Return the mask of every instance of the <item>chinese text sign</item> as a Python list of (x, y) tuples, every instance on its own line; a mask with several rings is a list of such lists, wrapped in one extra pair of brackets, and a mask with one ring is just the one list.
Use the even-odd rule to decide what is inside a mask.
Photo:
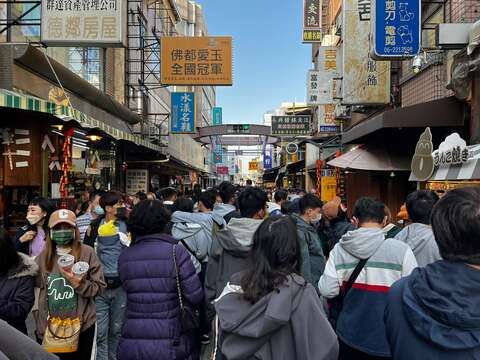
[(320, 0), (304, 0), (304, 10), (303, 33), (303, 39), (302, 39), (304, 43), (318, 43), (322, 41), (322, 5)]
[(215, 125), (222, 125), (222, 108), (220, 107), (214, 107), (212, 112), (213, 116), (213, 119), (212, 124)]
[(195, 114), (195, 97), (193, 92), (171, 92), (171, 120), (170, 133), (196, 133)]
[(377, 62), (369, 58), (369, 42), (371, 11), (371, 0), (344, 0), (343, 19), (343, 70), (342, 93), (342, 104), (348, 105), (367, 104), (386, 104), (390, 102), (390, 62), (386, 61)]
[(272, 116), (271, 134), (275, 136), (295, 136), (310, 135), (311, 116), (302, 115), (292, 116)]
[(161, 44), (161, 83), (165, 85), (232, 85), (232, 37), (162, 37)]
[(375, 55), (379, 57), (402, 57), (413, 56), (419, 53), (421, 44), (421, 30), (420, 26), (421, 8), (421, 0), (372, 0), (374, 3), (374, 33)]
[(100, 45), (112, 47), (116, 46), (120, 47), (125, 45), (127, 14), (126, 1), (122, 0), (100, 0), (96, 1), (74, 0), (46, 0), (42, 1), (41, 30), (41, 38), (44, 43), (51, 46), (98, 46)]

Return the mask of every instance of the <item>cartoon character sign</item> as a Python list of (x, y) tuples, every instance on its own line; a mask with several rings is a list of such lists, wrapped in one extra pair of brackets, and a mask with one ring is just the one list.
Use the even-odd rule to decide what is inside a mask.
[(432, 175), (434, 171), (434, 160), (432, 154), (433, 151), (432, 136), (430, 129), (427, 127), (421, 135), (419, 140), (416, 146), (416, 150), (411, 163), (411, 168), (412, 172), (416, 178), (420, 181), (427, 181)]

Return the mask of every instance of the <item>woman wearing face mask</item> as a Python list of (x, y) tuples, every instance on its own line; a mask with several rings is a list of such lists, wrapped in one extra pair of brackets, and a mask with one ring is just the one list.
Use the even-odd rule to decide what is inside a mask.
[[(95, 298), (106, 286), (100, 261), (91, 247), (83, 245), (80, 240), (80, 234), (76, 224), (76, 217), (74, 213), (68, 210), (63, 209), (55, 212), (51, 215), (49, 222), (50, 231), (46, 239), (46, 247), (44, 252), (36, 259), (40, 269), (36, 285), (40, 288), (39, 299), (39, 312), (36, 327), (36, 334), (39, 340), (43, 340), (48, 325), (47, 320), (49, 316), (73, 318), (79, 317), (81, 324), (81, 331), (77, 352), (57, 355), (62, 359), (90, 359), (93, 345), (94, 338), (96, 317)], [(82, 261), (89, 264), (88, 272), (81, 276), (74, 275), (70, 269), (59, 267), (58, 260), (61, 256), (68, 254), (74, 256), (76, 262)]]
[(45, 240), (48, 229), (48, 223), (50, 215), (56, 210), (54, 203), (50, 200), (45, 198), (37, 197), (32, 200), (29, 205), (26, 218), (28, 222), (28, 225), (21, 228), (16, 235), (15, 240), (15, 244), (17, 251), (32, 257), (37, 257), (43, 250), (45, 246)]

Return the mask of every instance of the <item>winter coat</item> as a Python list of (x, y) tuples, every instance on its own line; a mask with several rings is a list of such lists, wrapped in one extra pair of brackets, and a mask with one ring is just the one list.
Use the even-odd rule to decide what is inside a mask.
[(0, 360), (58, 360), (58, 357), (43, 350), (42, 346), (30, 338), (9, 325), (7, 322), (0, 320)]
[(239, 277), (228, 284), (219, 299), (215, 301), (215, 306), (218, 316), (218, 330), (219, 347), (216, 351), (218, 359), (233, 359), (292, 360), (336, 360), (338, 356), (338, 340), (324, 314), (321, 301), (312, 285), (307, 283), (302, 277), (293, 274), (288, 276), (286, 283), (260, 299), (254, 305), (243, 299), (242, 290), (239, 284)]
[(28, 315), (34, 303), (34, 292), (35, 278), (38, 272), (39, 268), (33, 259), (19, 252), (20, 259), (20, 263), (15, 269), (11, 269), (8, 273), (0, 277), (0, 318), (6, 321), (12, 326), (27, 335), (27, 330), (25, 322)]
[(345, 286), (356, 266), (361, 259), (369, 259), (357, 278), (345, 299), (343, 308), (339, 315), (337, 323), (337, 334), (342, 341), (351, 347), (370, 355), (390, 357), (390, 349), (385, 335), (384, 314), (388, 291), (394, 282), (407, 275), (417, 266), (415, 258), (410, 248), (405, 244), (393, 239), (386, 239), (382, 228), (360, 228), (344, 235), (340, 241), (331, 252), (323, 275), (318, 284), (321, 295), (327, 298), (333, 298), (339, 294), (341, 286)]
[(394, 237), (396, 239), (402, 241), (410, 246), (416, 258), (418, 265), (422, 267), (441, 259), (437, 243), (436, 243), (431, 226), (418, 223), (414, 223), (406, 227)]
[[(127, 312), (118, 349), (118, 360), (127, 360), (160, 359), (164, 360), (183, 359), (198, 359), (198, 351), (195, 340), (190, 334), (181, 334), (180, 315), (180, 309), (172, 251), (176, 240), (167, 234), (156, 234), (136, 238), (134, 243), (123, 251), (119, 259), (119, 275), (127, 295)], [(203, 298), (203, 290), (188, 253), (182, 246), (176, 246), (176, 257), (181, 283), (182, 294), (185, 301), (195, 306), (199, 305)]]
[(253, 243), (253, 235), (263, 220), (247, 218), (232, 218), (226, 228), (218, 232), (212, 243), (210, 252), (211, 256), (207, 267), (205, 283), (205, 296), (206, 296), (208, 319), (213, 319), (214, 313), (213, 302), (221, 293), (233, 274), (237, 273), (246, 269), (250, 264), (250, 253)]
[(348, 231), (352, 231), (356, 229), (354, 225), (346, 220), (337, 218), (330, 221), (329, 226), (325, 230), (325, 232), (330, 249), (333, 249), (334, 247), (339, 241)]
[[(118, 233), (113, 235), (103, 236), (97, 234), (96, 241), (96, 252), (102, 264), (104, 275), (107, 280), (107, 286), (109, 286), (109, 279), (118, 278), (118, 259), (122, 251), (125, 247), (120, 240), (120, 236), (119, 233), (127, 234), (127, 227), (124, 221), (116, 221), (114, 226), (118, 229)], [(101, 225), (105, 224), (101, 221)]]
[[(208, 262), (208, 253), (211, 246), (213, 233), (219, 229), (223, 228), (226, 224), (222, 216), (215, 212), (203, 213), (192, 213), (177, 211), (172, 214), (171, 221), (173, 223), (172, 232), (172, 236), (177, 239), (184, 239), (191, 250), (195, 252), (196, 257), (202, 262)], [(202, 229), (192, 235), (184, 225), (186, 224), (195, 224), (200, 225)], [(215, 231), (214, 230), (214, 223), (215, 225)]]
[(324, 270), (326, 261), (323, 252), (321, 241), (315, 228), (309, 224), (298, 214), (292, 214), (291, 216), (294, 222), (296, 223), (298, 236), (300, 242), (302, 253), (302, 275), (306, 281), (310, 283), (314, 286), (316, 286)]
[(228, 224), (232, 218), (239, 218), (241, 217), (240, 213), (234, 205), (228, 204), (216, 204), (214, 208), (214, 213), (216, 213), (224, 218), (225, 222)]
[(456, 263), (445, 261), (439, 261), (422, 268), (417, 268), (410, 276), (395, 283), (389, 293), (385, 316), (386, 331), (393, 358), (397, 360), (466, 360), (480, 359), (480, 291), (480, 271), (462, 263)]
[[(90, 328), (96, 321), (96, 314), (95, 297), (101, 293), (105, 289), (106, 285), (101, 264), (93, 249), (89, 246), (81, 244), (81, 255), (79, 261), (87, 262), (89, 265), (89, 269), (80, 286), (74, 290), (77, 295), (77, 305), (76, 316), (79, 316), (82, 324), (81, 330), (82, 332)], [(36, 281), (36, 286), (40, 289), (39, 293), (38, 308), (38, 316), (36, 325), (37, 335), (42, 340), (47, 325), (48, 311), (48, 300), (47, 296), (48, 290), (48, 274), (45, 264), (46, 250), (35, 260), (39, 266), (39, 272)], [(51, 274), (61, 274), (57, 263), (59, 255), (55, 255)]]

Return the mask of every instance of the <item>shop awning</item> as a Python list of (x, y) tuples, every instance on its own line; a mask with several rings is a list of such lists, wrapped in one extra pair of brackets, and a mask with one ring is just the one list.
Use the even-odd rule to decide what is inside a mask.
[(270, 169), (264, 170), (263, 179), (265, 181), (275, 181), (276, 178), (281, 167), (279, 167), (281, 166)]
[(0, 89), (0, 107), (5, 107), (23, 110), (34, 111), (50, 114), (64, 121), (75, 121), (81, 126), (85, 128), (97, 128), (116, 139), (128, 141), (155, 151), (161, 152), (163, 148), (145, 140), (140, 137), (119, 129), (106, 124), (99, 120), (93, 118), (69, 106), (57, 105), (51, 102), (35, 97), (14, 92), (4, 89)]
[[(432, 176), (428, 181), (444, 181), (451, 180), (449, 181), (462, 180), (480, 180), (480, 145), (467, 146), (470, 152), (470, 157), (468, 161), (464, 163), (460, 164), (452, 164), (448, 166), (441, 166), (436, 168)], [(420, 181), (411, 173), (409, 181)]]
[(305, 160), (301, 160), (296, 162), (288, 164), (287, 166), (287, 170), (289, 174), (292, 174), (304, 171), (305, 169)]
[(376, 171), (410, 171), (410, 159), (405, 155), (396, 152), (390, 151), (383, 146), (379, 145), (361, 145), (348, 152), (328, 162), (328, 165), (345, 169), (350, 169)]
[(437, 127), (459, 127), (463, 126), (464, 120), (464, 104), (454, 97), (450, 97), (411, 106), (387, 111), (365, 120), (361, 122), (345, 132), (342, 136), (342, 143), (346, 144), (349, 143), (362, 142), (359, 139), (382, 129), (395, 128), (414, 128)]

